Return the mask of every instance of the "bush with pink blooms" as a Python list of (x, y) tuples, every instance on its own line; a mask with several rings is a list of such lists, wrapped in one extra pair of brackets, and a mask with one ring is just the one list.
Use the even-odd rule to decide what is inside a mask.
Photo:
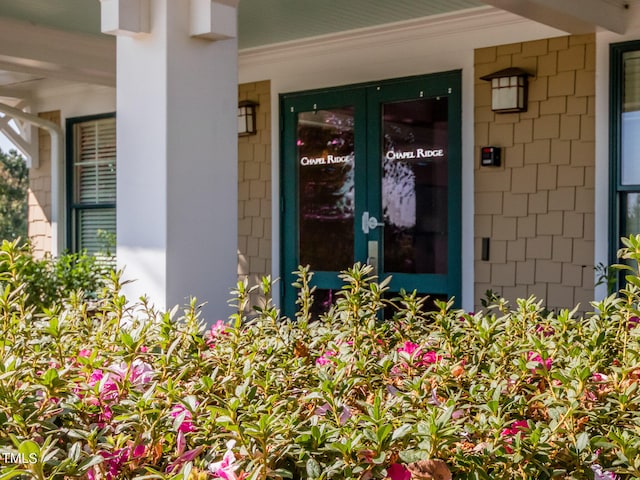
[[(267, 278), (260, 287), (265, 300), (248, 320), (244, 315), (250, 293), (242, 283), (236, 288), (236, 313), (227, 321), (213, 321), (205, 328), (195, 300), (181, 312), (157, 312), (143, 301), (130, 305), (120, 293), (120, 278), (114, 274), (97, 299), (87, 301), (79, 291), (47, 310), (28, 303), (17, 261), (24, 253), (5, 243), (0, 253), (3, 270), (15, 273), (0, 277), (0, 480), (19, 479), (173, 479), (177, 480), (354, 479), (628, 479), (640, 477), (640, 311), (640, 278), (632, 271), (624, 290), (594, 305), (594, 313), (579, 317), (569, 310), (549, 315), (534, 298), (519, 301), (512, 309), (501, 299), (476, 314), (454, 309), (451, 302), (435, 302), (435, 311), (427, 312), (425, 300), (412, 293), (389, 294), (386, 282), (376, 283), (369, 267), (357, 265), (342, 274), (344, 285), (333, 308), (323, 317), (313, 318), (310, 276), (306, 269), (299, 270), (299, 311), (294, 319), (283, 318), (270, 299), (271, 283)], [(621, 255), (630, 262), (640, 260), (640, 237), (631, 237)], [(382, 311), (393, 311), (393, 318), (381, 321)]]

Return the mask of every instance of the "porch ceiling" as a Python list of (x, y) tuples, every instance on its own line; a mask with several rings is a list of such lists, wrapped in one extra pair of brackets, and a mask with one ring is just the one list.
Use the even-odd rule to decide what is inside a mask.
[[(498, 7), (572, 33), (603, 28), (618, 32), (624, 29), (628, 19), (629, 5), (638, 6), (639, 0), (393, 0), (239, 0), (239, 49), (244, 51), (257, 47), (415, 19), (452, 13), (464, 10)], [(20, 91), (31, 90), (42, 81), (83, 82), (111, 86), (115, 86), (115, 37), (102, 34), (100, 24), (100, 0), (0, 0), (0, 97), (21, 97)]]
[[(241, 0), (239, 6), (239, 48), (243, 49), (365, 27), (452, 12), (485, 5), (481, 0), (396, 0), (392, 2), (383, 0)], [(0, 16), (67, 31), (100, 35), (100, 0), (0, 0)]]

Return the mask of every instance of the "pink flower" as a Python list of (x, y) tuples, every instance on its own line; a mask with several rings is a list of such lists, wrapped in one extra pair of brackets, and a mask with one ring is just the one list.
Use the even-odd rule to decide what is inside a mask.
[(316, 358), (316, 365), (325, 366), (323, 365), (331, 364), (335, 364), (335, 360), (329, 359), (337, 354), (337, 352), (332, 350), (328, 350), (322, 354), (317, 360)]
[(538, 362), (539, 366), (539, 368), (543, 367), (547, 370), (550, 370), (553, 362), (551, 358), (546, 358), (548, 359), (543, 360), (541, 356), (535, 352), (531, 351), (529, 351), (527, 356), (527, 360), (530, 362)]
[(604, 374), (596, 372), (592, 374), (591, 379), (593, 381), (599, 383), (603, 383), (608, 381), (608, 376)]
[(216, 343), (216, 339), (223, 336), (228, 335), (226, 323), (222, 320), (218, 320), (210, 329), (206, 334), (207, 338), (206, 344), (212, 349)]
[(505, 449), (507, 453), (514, 453), (510, 445), (512, 442), (512, 437), (530, 428), (526, 420), (519, 420), (514, 422), (508, 427), (504, 428), (501, 433), (502, 436), (505, 437)]
[(589, 390), (586, 390), (585, 392), (585, 396), (588, 400), (593, 402), (597, 401), (598, 398), (597, 395), (593, 392)]
[(88, 381), (88, 385), (93, 387), (94, 385), (102, 380), (103, 376), (103, 374), (102, 370), (98, 369), (93, 371)]
[(628, 329), (632, 329), (640, 325), (640, 317), (634, 316), (629, 318), (627, 327)]
[(422, 357), (422, 360), (417, 364), (421, 365), (432, 364), (442, 359), (442, 356), (438, 355), (437, 355), (435, 351), (430, 351), (425, 353)]
[(513, 436), (529, 428), (528, 422), (525, 420), (519, 420), (514, 422), (508, 427), (502, 430), (501, 435), (504, 436)]
[(188, 451), (182, 454), (174, 461), (167, 466), (166, 471), (167, 473), (171, 473), (176, 470), (180, 468), (183, 464), (189, 462), (193, 460), (204, 450), (204, 446), (201, 445), (196, 448)]
[(177, 426), (177, 430), (184, 433), (191, 432), (195, 430), (195, 428), (192, 422), (192, 413), (186, 409), (184, 405), (180, 404), (175, 404), (171, 412), (171, 416), (181, 421), (179, 423)]
[(88, 358), (91, 356), (92, 352), (92, 350), (88, 349), (81, 349), (78, 354), (78, 357)]
[(387, 478), (390, 478), (392, 480), (411, 480), (411, 474), (409, 470), (402, 464), (395, 463), (392, 464), (386, 469), (387, 473)]
[(239, 466), (235, 462), (235, 456), (232, 450), (235, 445), (235, 441), (233, 439), (226, 443), (227, 449), (221, 461), (209, 464), (208, 471), (216, 478), (221, 478), (225, 480), (239, 480), (235, 472)]
[(409, 355), (411, 355), (415, 352), (420, 349), (420, 345), (410, 342), (411, 341), (406, 341), (402, 347), (397, 349), (397, 351), (401, 353), (405, 353)]
[(546, 337), (553, 335), (555, 331), (552, 327), (548, 326), (544, 326), (540, 324), (536, 326), (536, 332)]
[[(130, 454), (130, 448), (122, 448), (111, 453), (106, 451), (100, 451), (99, 455), (103, 457), (104, 461), (100, 466), (96, 465), (87, 474), (88, 480), (94, 480), (98, 478), (102, 478), (105, 480), (115, 480), (121, 472), (125, 464), (129, 460)], [(98, 474), (103, 466), (104, 476), (96, 476), (96, 472)]]
[(112, 374), (108, 373), (105, 375), (101, 369), (97, 369), (92, 372), (87, 383), (92, 387), (97, 384), (100, 400), (105, 401), (115, 400), (118, 396), (118, 386), (116, 382), (117, 377)]
[(134, 458), (139, 458), (145, 455), (146, 449), (145, 445), (141, 444), (139, 444), (131, 450), (131, 457)]
[[(340, 425), (345, 424), (352, 415), (351, 411), (347, 405), (343, 405), (341, 409), (339, 420)], [(324, 416), (331, 408), (330, 403), (326, 403), (321, 406), (316, 408), (314, 412), (315, 415)]]
[(423, 352), (421, 347), (417, 344), (407, 341), (403, 346), (397, 349), (398, 353), (403, 353), (414, 359), (414, 361), (416, 366), (424, 366), (432, 364), (437, 362), (443, 358), (434, 351)]
[(179, 430), (177, 435), (176, 442), (176, 452), (178, 456), (182, 455), (184, 453), (186, 446), (186, 437), (184, 432)]
[(452, 415), (453, 420), (457, 420), (463, 417), (465, 413), (463, 410), (455, 410)]
[(341, 425), (345, 424), (352, 415), (350, 410), (347, 405), (343, 405), (342, 410), (340, 417), (340, 423)]
[(325, 415), (327, 411), (329, 411), (331, 407), (329, 404), (330, 403), (325, 403), (325, 404), (321, 406), (316, 408), (314, 412), (316, 416), (317, 415)]
[(121, 362), (117, 364), (112, 364), (109, 369), (114, 374), (117, 381), (123, 382), (128, 374), (128, 379), (131, 384), (136, 387), (143, 386), (151, 381), (155, 373), (152, 367), (147, 363), (139, 359), (137, 359), (132, 362), (130, 366), (125, 362)]
[(111, 410), (109, 406), (107, 405), (104, 406), (103, 412), (100, 416), (101, 420), (107, 422), (111, 420), (113, 415)]
[(617, 480), (617, 475), (612, 472), (603, 470), (603, 468), (598, 464), (594, 464), (590, 467), (594, 473), (594, 480)]
[(128, 376), (129, 383), (135, 388), (140, 388), (150, 382), (155, 374), (153, 368), (143, 360), (135, 359), (130, 366), (125, 362), (110, 365), (106, 373), (99, 369), (94, 370), (86, 383), (91, 387), (98, 385), (99, 398), (103, 402), (115, 401), (119, 396), (122, 390), (122, 385)]

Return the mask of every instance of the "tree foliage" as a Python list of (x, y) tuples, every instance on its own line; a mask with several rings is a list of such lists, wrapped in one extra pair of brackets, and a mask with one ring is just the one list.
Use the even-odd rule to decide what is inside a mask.
[(12, 150), (7, 153), (0, 150), (0, 239), (12, 240), (20, 237), (27, 238), (27, 195), (29, 183), (27, 166), (23, 157), (17, 151)]

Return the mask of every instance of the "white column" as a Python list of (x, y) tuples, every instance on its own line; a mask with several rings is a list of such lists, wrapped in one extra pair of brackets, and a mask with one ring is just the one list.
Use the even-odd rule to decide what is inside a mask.
[[(237, 41), (227, 36), (194, 36), (190, 23), (190, 11), (202, 3), (185, 0), (103, 0), (103, 30), (117, 35), (117, 131), (118, 138), (117, 205), (117, 244), (118, 266), (125, 268), (125, 278), (137, 280), (128, 286), (125, 293), (133, 300), (146, 293), (158, 308), (171, 308), (177, 304), (184, 304), (191, 295), (208, 304), (204, 308), (205, 319), (210, 323), (231, 313), (226, 301), (237, 277)], [(131, 20), (125, 10), (134, 3), (138, 20), (137, 26), (116, 20)], [(232, 18), (236, 22), (236, 3)]]

